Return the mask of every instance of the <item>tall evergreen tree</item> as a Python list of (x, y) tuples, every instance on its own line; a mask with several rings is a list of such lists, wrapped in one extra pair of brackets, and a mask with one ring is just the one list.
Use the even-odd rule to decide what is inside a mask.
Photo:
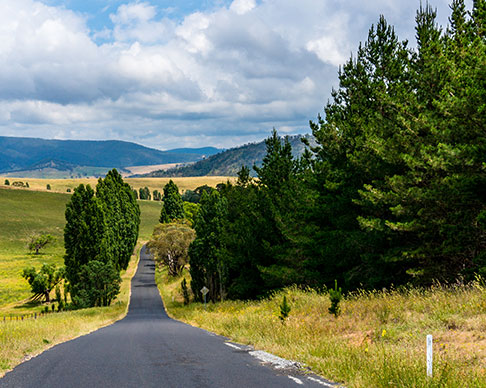
[(211, 301), (223, 300), (227, 293), (227, 265), (224, 254), (225, 248), (222, 236), (224, 223), (227, 211), (227, 201), (216, 191), (209, 193), (203, 192), (200, 204), (200, 209), (197, 216), (194, 227), (196, 234), (196, 238), (191, 244), (189, 248), (191, 282), (191, 286), (196, 300), (201, 301), (202, 297), (200, 291), (205, 285), (209, 290), (208, 296)]
[(95, 196), (95, 192), (89, 185), (85, 186), (81, 184), (75, 190), (69, 202), (66, 207), (66, 225), (64, 231), (64, 242), (66, 254), (64, 259), (66, 271), (66, 278), (72, 286), (80, 282), (79, 272), (81, 267), (92, 260), (96, 260), (105, 263), (111, 260), (106, 245), (106, 235), (107, 227), (102, 203)]
[(161, 223), (168, 223), (183, 219), (184, 217), (184, 210), (182, 197), (177, 186), (171, 179), (164, 187), (163, 207), (161, 211), (161, 215), (159, 221)]
[(103, 205), (107, 230), (107, 240), (109, 253), (117, 270), (126, 269), (138, 238), (140, 219), (140, 210), (131, 188), (128, 184), (124, 182), (121, 176), (115, 168), (108, 173), (104, 179), (99, 179), (96, 189), (96, 195)]

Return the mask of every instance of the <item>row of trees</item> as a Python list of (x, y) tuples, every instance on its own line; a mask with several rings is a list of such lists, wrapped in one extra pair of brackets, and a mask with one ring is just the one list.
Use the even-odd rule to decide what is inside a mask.
[(64, 231), (65, 257), (65, 275), (69, 285), (72, 302), (77, 307), (105, 306), (110, 304), (119, 292), (120, 278), (120, 271), (127, 268), (131, 256), (137, 241), (140, 219), (140, 210), (132, 191), (129, 185), (123, 182), (121, 175), (114, 169), (108, 173), (104, 179), (100, 178), (96, 187), (96, 192), (88, 185), (79, 184), (66, 207), (66, 226)]
[(383, 17), (370, 30), (368, 39), (339, 71), (339, 86), (326, 106), (324, 115), (310, 125), (317, 144), (299, 160), (293, 159), (289, 142), (281, 140), (275, 131), (266, 142), (267, 150), (262, 167), (255, 169), (258, 179), (251, 179), (248, 168), (242, 168), (236, 185), (227, 184), (209, 193), (202, 193), (199, 212), (194, 225), (197, 237), (189, 248), (192, 288), (196, 299), (200, 299), (200, 288), (208, 286), (210, 299), (237, 298), (253, 298), (289, 284), (332, 287), (336, 280), (348, 290), (360, 287), (373, 288), (410, 283), (425, 285), (435, 280), (448, 281), (472, 277), (477, 273), (486, 275), (486, 135), (485, 128), (486, 75), (486, 0), (475, 0), (469, 13), (462, 0), (453, 0), (451, 7), (450, 26), (444, 30), (437, 25), (435, 11), (428, 5), (418, 10), (416, 20), (416, 47), (412, 49), (399, 39)]

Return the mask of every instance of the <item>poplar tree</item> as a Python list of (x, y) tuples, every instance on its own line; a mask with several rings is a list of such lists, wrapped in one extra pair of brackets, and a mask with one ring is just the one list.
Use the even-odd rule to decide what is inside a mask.
[(105, 178), (100, 178), (96, 187), (96, 196), (102, 202), (107, 228), (106, 235), (109, 254), (113, 259), (113, 263), (118, 271), (126, 269), (138, 238), (140, 219), (140, 210), (131, 188), (128, 184), (124, 182), (121, 176), (115, 168), (107, 174)]
[(183, 219), (184, 217), (184, 210), (182, 197), (179, 192), (177, 185), (171, 180), (164, 186), (163, 206), (161, 211), (161, 215), (159, 221), (161, 223), (168, 223)]

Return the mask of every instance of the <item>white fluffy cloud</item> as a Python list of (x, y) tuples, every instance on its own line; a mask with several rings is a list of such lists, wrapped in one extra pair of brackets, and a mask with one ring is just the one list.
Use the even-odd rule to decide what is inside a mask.
[[(286, 133), (306, 133), (308, 120), (315, 117), (329, 97), (332, 85), (336, 86), (337, 68), (366, 37), (369, 28), (382, 12), (403, 38), (414, 38), (414, 13), (420, 2), (378, 0), (364, 2), (356, 0), (235, 0), (228, 6), (220, 6), (205, 12), (195, 12), (180, 20), (173, 20), (148, 0), (121, 5), (110, 17), (112, 24), (101, 31), (90, 31), (86, 22), (89, 15), (79, 14), (62, 7), (47, 6), (39, 0), (2, 0), (0, 19), (0, 134), (65, 138), (118, 138), (161, 148), (181, 146), (214, 145), (226, 147), (264, 138), (274, 126)], [(437, 0), (442, 23), (446, 22), (448, 13), (446, 0)], [(101, 36), (104, 43), (96, 43)]]

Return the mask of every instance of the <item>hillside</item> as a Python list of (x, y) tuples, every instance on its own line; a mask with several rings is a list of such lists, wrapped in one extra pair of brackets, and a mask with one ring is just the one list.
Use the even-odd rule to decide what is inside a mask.
[[(2, 217), (0, 228), (0, 309), (7, 304), (21, 300), (30, 296), (29, 284), (19, 275), (26, 266), (40, 267), (44, 263), (63, 264), (64, 249), (63, 242), (63, 232), (65, 224), (65, 213), (66, 205), (71, 197), (67, 194), (16, 189), (7, 189), (0, 186), (0, 213)], [(152, 201), (139, 201), (141, 212), (140, 240), (148, 239), (158, 221), (160, 214), (160, 203)], [(38, 255), (32, 255), (27, 248), (31, 235), (49, 233), (55, 237), (55, 241), (49, 245)]]
[[(261, 166), (263, 158), (266, 152), (265, 141), (257, 143), (251, 143), (224, 151), (190, 165), (166, 170), (155, 171), (142, 176), (147, 177), (178, 177), (201, 176), (236, 176), (243, 165), (250, 167), (254, 165)], [(305, 147), (301, 140), (302, 135), (297, 135), (289, 137), (294, 156), (299, 157), (304, 151)]]
[[(23, 172), (25, 177), (25, 171), (68, 171), (75, 172), (75, 175), (89, 175), (85, 172), (93, 171), (95, 175), (99, 173), (87, 167), (121, 168), (131, 166), (139, 166), (194, 162), (206, 156), (213, 154), (219, 150), (212, 147), (197, 149), (179, 149), (172, 151), (161, 151), (129, 142), (112, 140), (108, 141), (49, 140), (33, 138), (5, 137), (0, 136), (0, 172)], [(79, 173), (79, 167), (84, 167), (84, 172)]]

